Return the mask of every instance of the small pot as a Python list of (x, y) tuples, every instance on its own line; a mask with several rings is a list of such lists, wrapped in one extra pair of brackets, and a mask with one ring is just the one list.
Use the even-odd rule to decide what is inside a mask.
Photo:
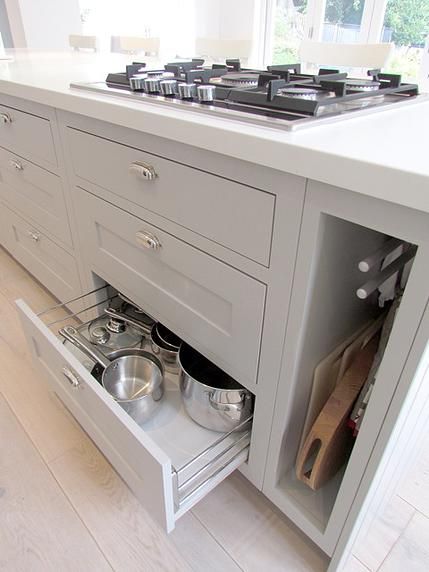
[(182, 343), (178, 358), (180, 369), (179, 380), (184, 406), (190, 417), (200, 425), (208, 429), (221, 432), (228, 432), (234, 430), (252, 416), (253, 404), (253, 397), (251, 393), (218, 367), (185, 343)]
[(159, 357), (164, 364), (166, 370), (173, 373), (178, 373), (179, 369), (178, 356), (179, 349), (182, 342), (176, 335), (160, 323), (155, 323), (151, 332), (151, 348), (154, 354)]
[(162, 364), (155, 356), (142, 350), (135, 350), (119, 351), (113, 361), (106, 357), (98, 348), (94, 346), (74, 328), (70, 326), (60, 329), (60, 334), (100, 365), (103, 369), (101, 380), (103, 386), (106, 390), (125, 411), (139, 424), (146, 422), (153, 414), (159, 406), (164, 393), (164, 372)]

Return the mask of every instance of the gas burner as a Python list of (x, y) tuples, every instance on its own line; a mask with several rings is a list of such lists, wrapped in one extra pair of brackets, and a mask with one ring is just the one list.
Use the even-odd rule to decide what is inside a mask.
[(229, 73), (220, 77), (220, 79), (223, 85), (237, 87), (256, 87), (258, 84), (258, 74)]
[(320, 90), (310, 88), (292, 87), (285, 88), (279, 89), (278, 93), (282, 96), (286, 96), (286, 97), (303, 99), (310, 100), (316, 100), (320, 94)]
[(204, 60), (195, 58), (187, 61), (169, 63), (160, 69), (147, 69), (144, 63), (134, 62), (122, 72), (108, 74), (105, 83), (72, 84), (72, 87), (124, 97), (161, 106), (169, 106), (179, 111), (209, 114), (231, 120), (237, 120), (280, 128), (291, 129), (307, 125), (320, 118), (345, 118), (356, 112), (371, 108), (372, 112), (427, 98), (418, 94), (418, 85), (402, 83), (400, 75), (383, 73), (379, 70), (368, 70), (368, 79), (347, 77), (347, 73), (332, 69), (320, 69), (316, 75), (302, 73), (300, 64), (290, 64), (271, 66), (264, 70), (242, 68), (239, 59), (229, 59), (211, 66), (204, 65)]
[(347, 89), (355, 91), (364, 91), (366, 92), (379, 90), (381, 84), (379, 81), (369, 80), (351, 79), (347, 79), (345, 83)]

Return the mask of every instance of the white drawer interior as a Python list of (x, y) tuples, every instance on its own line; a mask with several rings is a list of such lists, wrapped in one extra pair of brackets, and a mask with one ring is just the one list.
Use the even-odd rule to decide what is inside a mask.
[[(142, 436), (141, 442), (151, 444), (145, 448), (158, 460), (169, 458), (163, 469), (170, 472), (165, 481), (171, 488), (166, 497), (172, 496), (174, 503), (174, 515), (170, 515), (173, 522), (183, 514), (235, 469), (248, 459), (250, 436), (249, 422), (245, 421), (239, 430), (229, 433), (220, 433), (203, 428), (193, 421), (184, 409), (179, 388), (178, 375), (165, 372), (165, 390), (161, 406), (149, 420), (139, 426), (120, 407), (90, 372), (94, 369), (94, 362), (72, 344), (65, 341), (58, 335), (61, 340), (61, 356), (69, 356), (68, 363), (77, 372), (76, 359), (84, 367), (85, 375), (80, 369), (79, 376), (87, 384), (86, 389), (90, 386), (98, 393), (102, 392), (104, 401), (108, 402), (112, 415), (120, 420), (125, 415), (128, 419), (126, 425), (132, 429), (133, 437)], [(59, 305), (52, 310), (43, 312), (32, 319), (43, 320), (45, 329), (57, 334), (60, 327), (68, 323), (78, 327), (82, 324), (78, 317), (91, 315), (91, 320), (106, 304), (106, 300), (114, 305), (118, 297), (107, 295), (104, 287), (88, 295), (87, 303), (83, 304), (85, 296), (67, 303), (68, 308), (75, 310), (75, 315), (65, 310), (65, 305)], [(89, 392), (71, 390), (65, 381), (69, 393), (65, 395), (61, 392), (60, 396), (68, 407), (68, 394), (71, 399), (78, 399), (81, 407), (85, 408), (85, 401)], [(138, 475), (140, 468), (131, 458), (129, 465)], [(146, 339), (140, 347), (150, 352), (150, 343)], [(87, 410), (93, 419), (97, 412), (93, 405)], [(121, 456), (126, 455), (123, 437)], [(167, 498), (165, 511), (169, 512)], [(64, 386), (64, 379), (60, 379), (60, 383)], [(42, 362), (48, 359), (44, 356)], [(132, 489), (134, 483), (129, 483)], [(144, 465), (141, 470), (144, 474)]]

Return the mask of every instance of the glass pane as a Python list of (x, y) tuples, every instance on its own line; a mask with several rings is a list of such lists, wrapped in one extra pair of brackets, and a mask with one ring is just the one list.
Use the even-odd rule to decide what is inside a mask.
[(361, 24), (365, 0), (327, 0), (325, 9), (324, 20), (322, 31), (322, 41), (330, 42), (349, 43), (359, 43), (361, 40)]
[(307, 13), (307, 0), (276, 0), (274, 23), (274, 31), (272, 61), (274, 64), (291, 63), (298, 61), (298, 50), (300, 42), (305, 36)]
[(84, 34), (92, 34), (98, 37), (104, 50), (118, 51), (118, 37), (153, 38), (159, 40), (159, 57), (163, 62), (176, 58), (187, 58), (198, 56), (205, 58), (206, 62), (223, 61), (227, 58), (240, 58), (244, 65), (251, 63), (259, 24), (256, 0), (179, 0), (120, 0), (79, 0)]
[(429, 0), (388, 0), (385, 13), (381, 42), (394, 42), (394, 52), (386, 67), (388, 71), (402, 74), (403, 79), (417, 81), (420, 74), (420, 67), (426, 38), (429, 36)]

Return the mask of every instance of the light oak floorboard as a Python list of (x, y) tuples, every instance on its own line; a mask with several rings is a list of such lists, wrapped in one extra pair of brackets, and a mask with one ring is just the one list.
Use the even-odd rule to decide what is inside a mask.
[(191, 510), (217, 540), (243, 569), (250, 572), (265, 570), (272, 572), (321, 572), (327, 569), (328, 558), (287, 520), (280, 517), (271, 507), (268, 501), (239, 473), (235, 473)]
[(89, 439), (84, 439), (79, 448), (72, 449), (52, 462), (50, 466), (58, 481), (116, 571), (166, 571), (170, 572), (192, 570), (173, 542), (151, 518), (95, 446)]
[(429, 518), (429, 438), (426, 438), (419, 455), (414, 465), (398, 490), (398, 495), (408, 503)]
[(380, 568), (380, 572), (427, 572), (429, 569), (429, 519), (417, 511)]
[(351, 556), (348, 560), (346, 564), (343, 568), (344, 572), (370, 572), (370, 570), (361, 562), (355, 557)]
[(375, 516), (365, 534), (358, 537), (353, 553), (371, 572), (377, 571), (410, 521), (415, 512), (414, 508), (397, 496), (394, 496), (381, 512)]
[(4, 396), (0, 396), (0, 570), (22, 572), (48, 572), (88, 570), (106, 571), (112, 569), (66, 498), (5, 401)]

